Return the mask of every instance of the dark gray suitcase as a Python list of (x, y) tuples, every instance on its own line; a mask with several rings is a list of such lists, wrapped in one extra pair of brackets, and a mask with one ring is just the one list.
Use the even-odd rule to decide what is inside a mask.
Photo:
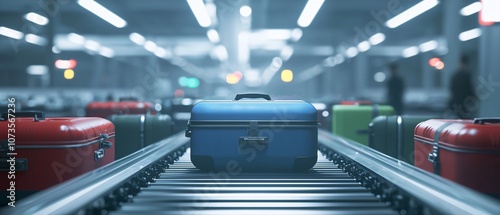
[(378, 116), (372, 120), (372, 121), (369, 125), (369, 145), (370, 147), (390, 156), (408, 163), (413, 164), (414, 148), (414, 139), (413, 141), (414, 130), (417, 124), (421, 122), (433, 118), (429, 116)]
[(128, 155), (146, 146), (166, 138), (173, 133), (173, 121), (169, 115), (163, 114), (151, 115), (147, 114), (145, 115), (112, 115), (107, 118), (115, 125), (115, 134), (116, 132), (115, 140), (116, 143), (115, 156), (117, 160)]

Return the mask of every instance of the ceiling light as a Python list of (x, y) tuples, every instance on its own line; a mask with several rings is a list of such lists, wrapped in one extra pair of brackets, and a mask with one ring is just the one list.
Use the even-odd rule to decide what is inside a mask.
[(18, 40), (23, 38), (24, 34), (22, 32), (12, 29), (2, 26), (0, 26), (0, 35), (1, 35), (15, 39), (17, 39)]
[(216, 46), (214, 50), (216, 54), (217, 58), (218, 56), (219, 61), (226, 61), (228, 58), (228, 54), (226, 49), (223, 45), (220, 45)]
[(39, 14), (32, 12), (28, 13), (24, 16), (25, 19), (38, 25), (39, 25), (43, 26), (48, 24), (49, 22), (48, 18), (45, 17)]
[(85, 38), (82, 36), (78, 34), (74, 33), (69, 33), (67, 36), (68, 40), (76, 44), (83, 45), (85, 42)]
[(301, 27), (308, 27), (311, 23), (321, 7), (324, 2), (324, 0), (309, 0), (303, 10), (297, 22), (297, 24)]
[(241, 16), (245, 17), (249, 17), (251, 15), (252, 11), (252, 10), (249, 6), (245, 5), (246, 6), (242, 6), (240, 9), (240, 12)]
[(107, 47), (101, 47), (99, 50), (99, 54), (103, 56), (108, 58), (112, 58), (114, 55), (114, 51), (111, 49)]
[(410, 20), (427, 11), (436, 6), (440, 2), (437, 0), (423, 0), (412, 7), (403, 12), (396, 16), (386, 22), (386, 26), (390, 28), (395, 28), (405, 23)]
[(370, 43), (368, 41), (364, 41), (362, 42), (357, 45), (359, 52), (364, 52), (370, 49)]
[(207, 31), (207, 36), (211, 42), (215, 44), (218, 43), (219, 43), (220, 40), (219, 35), (217, 31), (213, 29), (211, 29)]
[(297, 42), (302, 36), (303, 32), (300, 28), (297, 28), (293, 29), (291, 33), (291, 37), (290, 39), (295, 42)]
[(45, 65), (31, 65), (27, 67), (27, 73), (31, 75), (44, 75), (48, 73), (48, 67)]
[(154, 52), (157, 47), (157, 46), (154, 42), (150, 41), (146, 41), (144, 44), (144, 48), (149, 51), (152, 52)]
[(385, 35), (382, 33), (378, 33), (374, 35), (369, 38), (369, 41), (371, 45), (377, 45), (384, 41), (385, 39)]
[(289, 46), (285, 46), (281, 51), (280, 53), (280, 57), (285, 61), (289, 60), (292, 55), (293, 55), (294, 51), (293, 47)]
[(135, 32), (129, 35), (129, 38), (130, 40), (138, 45), (144, 45), (145, 41), (146, 41), (144, 37), (141, 35)]
[(205, 5), (202, 0), (187, 0), (187, 2), (193, 13), (200, 26), (204, 27), (208, 27), (212, 24), (211, 21), (210, 17), (206, 8)]
[(84, 47), (88, 49), (89, 50), (96, 52), (100, 50), (98, 49), (102, 46), (97, 42), (92, 40), (87, 40), (84, 45)]
[(477, 37), (481, 36), (482, 33), (481, 29), (477, 28), (472, 29), (467, 31), (465, 31), (459, 34), (459, 40), (464, 41), (466, 41), (477, 38)]
[(122, 28), (126, 26), (127, 22), (120, 17), (109, 10), (103, 6), (93, 0), (78, 0), (77, 2), (78, 4), (92, 13), (96, 15), (107, 22), (118, 28)]
[(468, 16), (478, 12), (482, 9), (482, 3), (480, 2), (475, 2), (465, 7), (460, 10), (460, 14), (463, 16)]
[(359, 53), (357, 48), (355, 47), (351, 47), (347, 49), (345, 53), (346, 57), (351, 58), (352, 58), (358, 55), (358, 53)]
[(426, 42), (419, 45), (420, 52), (426, 52), (436, 49), (438, 46), (438, 42), (434, 40), (432, 40), (427, 42)]
[(34, 34), (27, 34), (25, 37), (25, 41), (29, 43), (38, 45), (43, 46), (46, 44), (47, 40), (45, 38), (38, 36)]
[(420, 52), (419, 51), (418, 47), (414, 46), (406, 48), (402, 51), (402, 55), (404, 58), (408, 58), (416, 55)]

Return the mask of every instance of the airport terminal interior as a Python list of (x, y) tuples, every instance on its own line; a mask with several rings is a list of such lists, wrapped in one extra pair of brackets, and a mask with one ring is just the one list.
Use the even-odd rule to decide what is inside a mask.
[(0, 214), (402, 214), (499, 214), (500, 207), (500, 0), (171, 0), (121, 1), (99, 0), (2, 0), (0, 8), (0, 190)]

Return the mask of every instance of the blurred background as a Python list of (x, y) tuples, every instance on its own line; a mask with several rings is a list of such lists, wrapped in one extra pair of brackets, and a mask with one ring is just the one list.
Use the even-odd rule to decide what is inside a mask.
[[(390, 77), (389, 66), (394, 65), (404, 82), (403, 105), (405, 114), (429, 114), (446, 117), (449, 110), (456, 113), (463, 109), (476, 113), (475, 116), (497, 116), (500, 103), (500, 77), (498, 57), (500, 50), (499, 2), (495, 0), (474, 1), (470, 0), (323, 0), (148, 0), (144, 1), (76, 0), (0, 0), (0, 96), (2, 108), (7, 106), (6, 97), (16, 97), (18, 109), (39, 109), (53, 115), (83, 116), (85, 105), (92, 101), (117, 100), (121, 97), (136, 97), (141, 100), (153, 102), (157, 111), (166, 110), (176, 104), (190, 105), (198, 99), (233, 99), (236, 93), (257, 91), (270, 94), (275, 99), (301, 99), (322, 105), (315, 106), (329, 110), (331, 105), (345, 100), (364, 101), (383, 104), (387, 102), (387, 83)], [(466, 100), (458, 110), (448, 106), (452, 76), (458, 70), (462, 55), (467, 58), (466, 69), (470, 74), (477, 98)]]

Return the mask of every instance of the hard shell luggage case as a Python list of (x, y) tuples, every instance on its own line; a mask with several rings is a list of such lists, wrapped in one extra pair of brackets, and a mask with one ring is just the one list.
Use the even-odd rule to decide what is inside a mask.
[[(238, 94), (234, 100), (204, 101), (199, 102), (193, 107), (191, 117), (186, 130), (186, 136), (191, 137), (191, 160), (196, 167), (203, 170), (217, 170), (237, 172), (244, 171), (303, 171), (311, 168), (317, 160), (318, 127), (315, 108), (309, 103), (299, 100), (271, 100), (270, 96), (265, 94)], [(259, 99), (245, 100), (241, 98), (265, 98), (266, 100)]]
[(144, 115), (112, 115), (107, 118), (114, 124), (116, 133), (115, 140), (116, 144), (115, 151), (115, 159), (119, 159), (126, 156), (151, 144), (166, 138), (173, 134), (173, 122), (170, 116), (165, 114), (151, 115), (148, 114)]
[[(19, 112), (15, 113), (3, 113), (0, 122), (0, 174), (1, 182), (0, 189), (4, 191), (11, 187), (11, 180), (14, 184), (16, 192), (32, 192), (42, 190), (54, 185), (103, 166), (114, 161), (114, 138), (115, 132), (113, 124), (106, 119), (95, 117), (69, 117), (45, 118), (43, 112)], [(9, 172), (14, 168), (15, 174)]]
[(385, 105), (334, 105), (332, 113), (332, 130), (334, 134), (353, 140), (364, 145), (368, 145), (369, 134), (368, 130), (369, 124), (372, 120), (374, 118), (380, 115), (394, 115), (394, 110), (391, 106)]
[(106, 118), (111, 115), (116, 114), (144, 114), (149, 113), (154, 114), (156, 113), (153, 108), (152, 104), (148, 102), (142, 102), (130, 100), (122, 100), (117, 102), (112, 101), (110, 102), (93, 102), (89, 103), (86, 107), (86, 116), (91, 117), (99, 117)]
[(433, 118), (426, 116), (408, 116), (405, 115), (401, 116), (379, 116), (373, 119), (369, 126), (369, 147), (377, 150), (385, 154), (413, 165), (414, 157), (414, 131), (417, 124), (421, 122)]
[(474, 120), (447, 120), (433, 119), (425, 121), (417, 125), (415, 131), (415, 155), (414, 164), (418, 167), (463, 185), (484, 193), (500, 196), (500, 118), (478, 118)]

